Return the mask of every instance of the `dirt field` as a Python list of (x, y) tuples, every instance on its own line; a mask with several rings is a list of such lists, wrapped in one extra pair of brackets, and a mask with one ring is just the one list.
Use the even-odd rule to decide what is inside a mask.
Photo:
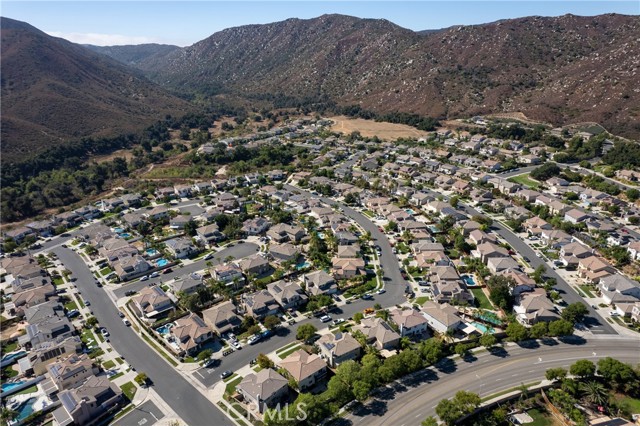
[(341, 132), (347, 135), (357, 130), (364, 137), (371, 137), (376, 136), (381, 139), (386, 140), (394, 140), (398, 138), (416, 138), (425, 137), (430, 133), (425, 131), (421, 131), (407, 125), (382, 122), (377, 122), (370, 120), (351, 118), (344, 116), (328, 117), (336, 123), (330, 129), (336, 132)]
[(118, 157), (125, 158), (128, 162), (133, 156), (132, 151), (128, 149), (121, 149), (123, 150), (118, 150), (108, 155), (100, 155), (90, 158), (97, 163), (101, 163), (112, 160)]

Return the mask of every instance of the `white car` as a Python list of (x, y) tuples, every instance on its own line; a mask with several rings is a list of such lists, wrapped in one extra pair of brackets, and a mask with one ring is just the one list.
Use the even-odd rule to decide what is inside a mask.
[(141, 276), (140, 281), (145, 281), (149, 279), (149, 276), (146, 275), (142, 277)]
[(331, 317), (327, 315), (324, 315), (320, 317), (320, 321), (324, 323), (331, 321)]
[(126, 318), (123, 318), (123, 322), (125, 326), (131, 326), (131, 325), (130, 321)]
[(242, 349), (242, 345), (237, 340), (232, 342), (232, 346), (237, 350), (241, 350)]
[(161, 274), (157, 271), (153, 272), (153, 273), (149, 275), (149, 278), (155, 278), (159, 276)]

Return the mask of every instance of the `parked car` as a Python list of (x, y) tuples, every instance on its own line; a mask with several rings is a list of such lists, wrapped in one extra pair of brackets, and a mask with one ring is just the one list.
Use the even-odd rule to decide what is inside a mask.
[(361, 296), (361, 298), (364, 300), (369, 300), (373, 299), (373, 296), (371, 294), (367, 293), (366, 293)]
[(222, 373), (221, 373), (220, 377), (223, 379), (224, 379), (231, 376), (234, 373), (232, 372), (233, 371), (227, 370)]
[(69, 318), (73, 318), (79, 315), (80, 314), (79, 310), (75, 309), (73, 310), (71, 310), (65, 315)]
[(240, 350), (242, 349), (242, 345), (238, 341), (234, 341), (233, 343), (232, 341), (232, 345), (236, 350)]
[(248, 338), (248, 343), (251, 345), (258, 343), (260, 339), (260, 336), (258, 335), (254, 335)]
[(118, 311), (118, 314), (120, 318), (124, 318), (125, 316), (123, 312), (122, 311)]
[(107, 329), (103, 327), (100, 331), (103, 336), (103, 337), (107, 337), (111, 335), (110, 334)]
[(149, 279), (149, 276), (146, 275), (142, 277), (141, 276), (140, 281), (145, 281)]
[(172, 268), (166, 268), (168, 269), (163, 270), (163, 272), (161, 273), (166, 274), (173, 272)]
[(215, 253), (213, 252), (208, 254), (204, 257), (204, 260), (208, 260), (212, 259), (215, 255)]
[(129, 291), (125, 291), (125, 296), (131, 296), (137, 293), (135, 292), (137, 291), (131, 290), (127, 290)]
[(131, 326), (131, 325), (130, 321), (126, 318), (123, 318), (123, 322), (125, 326)]
[(209, 358), (203, 362), (202, 367), (207, 368), (213, 367), (213, 366), (217, 365), (220, 361), (217, 359), (213, 358)]
[(381, 290), (380, 288), (377, 292), (377, 294), (383, 294), (387, 291), (383, 288)]
[(320, 321), (324, 323), (331, 321), (331, 317), (328, 315), (324, 315), (320, 317)]
[(89, 306), (91, 305), (90, 301), (85, 299), (84, 302), (85, 306)]
[(155, 278), (159, 276), (161, 274), (157, 271), (154, 271), (153, 273), (149, 275), (149, 278)]
[(339, 318), (335, 320), (331, 323), (335, 326), (340, 324), (344, 322), (345, 320), (343, 318)]

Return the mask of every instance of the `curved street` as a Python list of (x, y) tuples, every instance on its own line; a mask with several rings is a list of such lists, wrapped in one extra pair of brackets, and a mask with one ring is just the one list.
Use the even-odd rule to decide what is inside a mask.
[(435, 408), (440, 400), (452, 397), (459, 390), (466, 390), (477, 393), (482, 397), (488, 396), (526, 384), (538, 383), (545, 379), (545, 370), (555, 367), (567, 368), (579, 359), (588, 359), (596, 363), (599, 359), (609, 356), (634, 365), (640, 360), (640, 341), (620, 338), (601, 338), (586, 341), (579, 338), (573, 338), (564, 343), (551, 338), (544, 343), (527, 342), (527, 347), (510, 344), (506, 345), (506, 350), (497, 350), (493, 352), (483, 351), (465, 360), (442, 362), (437, 366), (425, 369), (395, 382), (365, 404), (358, 407), (342, 421), (337, 424), (346, 424), (374, 426), (402, 426), (419, 425), (424, 418), (435, 414)]

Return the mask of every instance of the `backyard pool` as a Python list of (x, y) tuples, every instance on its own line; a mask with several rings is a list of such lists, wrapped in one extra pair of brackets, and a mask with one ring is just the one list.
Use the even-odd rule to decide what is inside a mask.
[(437, 226), (435, 225), (428, 225), (427, 228), (429, 229), (430, 233), (435, 234), (440, 232)]
[(299, 270), (307, 268), (311, 266), (311, 264), (309, 262), (305, 261), (305, 262), (297, 264), (296, 267), (297, 270)]
[(156, 264), (158, 267), (162, 267), (166, 266), (169, 262), (167, 259), (161, 258), (156, 262)]
[(157, 328), (156, 327), (156, 331), (160, 334), (164, 336), (169, 334), (170, 333), (170, 329), (174, 326), (172, 325), (174, 324), (170, 323)]
[(464, 281), (467, 286), (477, 286), (477, 284), (475, 281), (473, 276), (469, 275), (461, 275), (461, 279)]
[(17, 381), (19, 382), (6, 383), (2, 384), (1, 387), (2, 392), (6, 392), (11, 390), (24, 384), (26, 382), (24, 381)]
[(126, 239), (131, 238), (131, 234), (127, 233), (123, 233), (119, 234), (121, 238), (122, 238)]
[(146, 249), (146, 254), (149, 256), (153, 256), (158, 254), (158, 251), (154, 249)]
[(405, 212), (409, 214), (410, 215), (414, 215), (417, 213), (412, 209), (405, 209)]
[(117, 227), (113, 229), (114, 231), (115, 232), (119, 234), (124, 232), (124, 229), (122, 228)]
[(476, 322), (471, 322), (471, 324), (472, 326), (480, 331), (484, 334), (488, 332), (490, 333), (494, 333), (495, 332), (493, 328), (492, 327), (488, 327), (480, 323)]
[(35, 401), (36, 403), (37, 398), (33, 397), (27, 400), (19, 405), (17, 409), (14, 410), (18, 412), (18, 414), (15, 420), (18, 422), (25, 419), (35, 411), (34, 407)]
[(12, 352), (6, 354), (1, 358), (0, 363), (1, 361), (3, 365), (4, 364), (15, 359), (21, 358), (27, 354), (27, 352), (23, 350)]

